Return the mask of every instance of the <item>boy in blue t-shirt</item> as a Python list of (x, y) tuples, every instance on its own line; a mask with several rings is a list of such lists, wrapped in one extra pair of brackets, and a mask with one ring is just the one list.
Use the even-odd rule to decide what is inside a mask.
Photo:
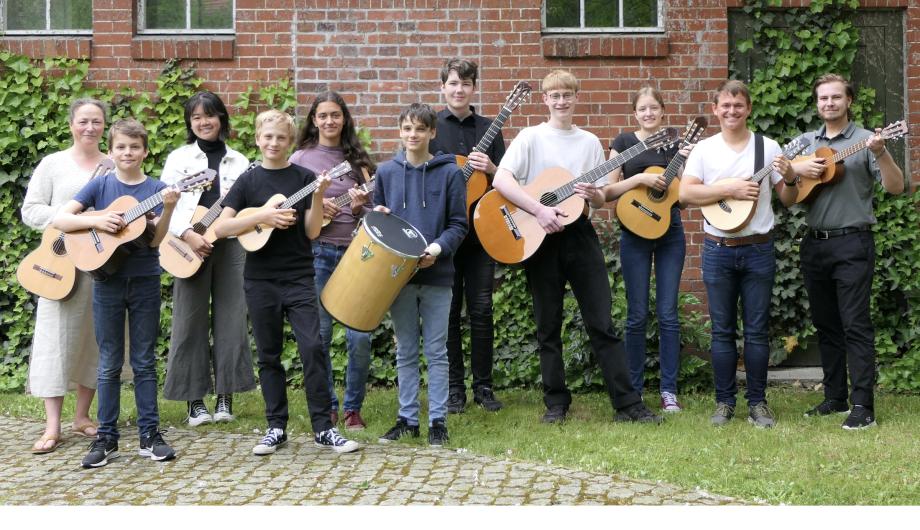
[(155, 348), (159, 330), (160, 310), (160, 268), (156, 248), (165, 235), (180, 192), (143, 174), (142, 164), (148, 153), (147, 131), (137, 120), (127, 119), (114, 122), (109, 131), (110, 156), (114, 159), (117, 171), (91, 180), (74, 198), (63, 206), (53, 222), (55, 227), (65, 232), (90, 229), (113, 234), (125, 228), (124, 212), (109, 212), (97, 215), (76, 215), (90, 208), (102, 210), (121, 196), (129, 195), (141, 202), (158, 193), (162, 195), (162, 205), (154, 209), (156, 226), (152, 239), (147, 246), (121, 245), (130, 253), (117, 271), (103, 279), (94, 281), (93, 296), (94, 329), (100, 353), (97, 376), (98, 396), (98, 433), (82, 463), (83, 468), (101, 467), (117, 456), (119, 435), (117, 427), (120, 405), (120, 377), (125, 355), (125, 319), (127, 311), (129, 323), (130, 361), (134, 374), (134, 387), (140, 445), (139, 454), (157, 461), (169, 460), (175, 457), (175, 452), (163, 439), (159, 426)]

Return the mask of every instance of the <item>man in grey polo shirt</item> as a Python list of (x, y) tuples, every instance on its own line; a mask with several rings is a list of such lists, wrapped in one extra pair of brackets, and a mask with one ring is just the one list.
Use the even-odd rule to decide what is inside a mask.
[[(805, 134), (813, 148), (827, 146), (839, 151), (856, 144), (866, 145), (864, 149), (844, 159), (845, 172), (838, 181), (823, 188), (807, 209), (808, 232), (801, 242), (800, 258), (813, 321), (817, 331), (824, 377), (824, 401), (805, 413), (806, 417), (850, 412), (842, 427), (847, 430), (862, 429), (875, 425), (874, 401), (875, 367), (874, 329), (870, 314), (870, 293), (873, 275), (875, 251), (871, 226), (876, 222), (872, 205), (875, 181), (879, 181), (888, 193), (898, 194), (904, 191), (904, 175), (887, 150), (878, 129), (874, 132), (858, 127), (850, 121), (854, 90), (847, 80), (836, 74), (825, 74), (815, 82), (814, 89), (818, 112), (824, 123), (820, 129)], [(820, 178), (828, 159), (816, 158), (792, 165), (797, 178)], [(792, 204), (796, 195), (795, 180), (788, 183), (779, 196), (784, 204)], [(847, 372), (853, 389), (849, 395), (850, 409), (847, 403)]]

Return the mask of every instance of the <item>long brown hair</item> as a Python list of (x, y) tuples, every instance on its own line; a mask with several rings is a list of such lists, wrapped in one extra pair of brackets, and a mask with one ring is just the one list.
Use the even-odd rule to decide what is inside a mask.
[[(298, 149), (307, 149), (315, 147), (319, 141), (319, 131), (314, 122), (317, 108), (320, 103), (327, 102), (333, 102), (339, 106), (343, 114), (343, 126), (340, 138), (340, 144), (343, 150), (344, 159), (356, 168), (366, 168), (370, 174), (376, 172), (376, 166), (358, 138), (354, 121), (346, 103), (340, 94), (334, 91), (325, 91), (318, 94), (311, 105), (306, 121), (301, 131)], [(361, 174), (357, 170), (355, 174)]]

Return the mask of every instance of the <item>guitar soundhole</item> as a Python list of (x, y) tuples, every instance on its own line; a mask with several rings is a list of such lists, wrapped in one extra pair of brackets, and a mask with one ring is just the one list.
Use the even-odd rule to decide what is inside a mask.
[(558, 202), (558, 196), (554, 193), (543, 193), (540, 199), (540, 203), (545, 206), (555, 206)]
[(719, 208), (721, 209), (727, 213), (732, 213), (732, 208), (723, 200), (718, 201)]
[(665, 197), (664, 192), (660, 191), (650, 188), (647, 195), (649, 199), (655, 202), (659, 202)]
[(56, 239), (52, 245), (52, 251), (58, 256), (62, 256), (66, 255), (66, 248), (64, 244), (63, 236)]

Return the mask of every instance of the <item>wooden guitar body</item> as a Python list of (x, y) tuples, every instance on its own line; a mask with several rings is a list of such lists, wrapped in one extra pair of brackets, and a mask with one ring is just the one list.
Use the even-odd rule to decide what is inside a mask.
[[(258, 250), (265, 246), (274, 228), (260, 223), (251, 229), (237, 236), (238, 240), (246, 251), (253, 252)], [(286, 200), (285, 196), (281, 194), (274, 194), (262, 207), (252, 207), (243, 209), (235, 215), (239, 218), (254, 215), (267, 209), (273, 209), (276, 204)]]
[[(473, 217), (474, 225), (483, 247), (492, 258), (502, 263), (511, 264), (520, 263), (534, 254), (547, 234), (533, 215), (519, 208), (494, 189), (484, 195), (476, 207)], [(572, 181), (574, 177), (565, 169), (557, 167), (547, 169), (540, 173), (533, 182), (523, 187), (524, 192), (539, 201), (544, 195)], [(573, 223), (582, 214), (586, 202), (575, 194), (556, 205), (568, 215), (560, 220), (565, 225)]]
[[(121, 247), (126, 244), (135, 241), (144, 234), (147, 228), (146, 216), (140, 216), (116, 233), (101, 232), (95, 229), (86, 229), (69, 232), (64, 240), (67, 253), (76, 268), (85, 271), (95, 273), (99, 272), (109, 274), (113, 271), (120, 257), (127, 255), (130, 251)], [(137, 200), (131, 196), (125, 195), (114, 200), (106, 209), (84, 212), (80, 216), (93, 216), (102, 215), (112, 212), (125, 212), (138, 204)], [(109, 260), (114, 257), (113, 263)]]
[(75, 284), (76, 270), (72, 262), (67, 256), (63, 240), (63, 232), (49, 226), (44, 230), (39, 247), (30, 253), (19, 265), (16, 272), (17, 279), (24, 289), (41, 297), (51, 300), (64, 300), (72, 293)]
[[(844, 172), (844, 163), (841, 161), (834, 164), (829, 164), (819, 179), (805, 178), (800, 178), (796, 185), (797, 191), (797, 195), (794, 201), (796, 203), (809, 203), (815, 199), (822, 188), (835, 182), (843, 176)], [(817, 158), (824, 158), (828, 161), (831, 161), (836, 153), (834, 149), (825, 146), (817, 148), (813, 154), (796, 157), (792, 162), (799, 162), (811, 160)]]
[[(739, 231), (750, 221), (756, 210), (757, 200), (741, 200), (730, 198), (721, 200), (700, 207), (701, 211), (707, 222), (714, 227), (725, 232), (732, 233)], [(732, 178), (718, 180), (724, 182), (743, 181), (748, 179)]]
[[(474, 203), (478, 200), (488, 191), (490, 186), (487, 175), (483, 172), (475, 169), (466, 183), (466, 204), (468, 215), (472, 208)], [(460, 155), (456, 155), (456, 162), (459, 167), (464, 167), (467, 163), (467, 157)]]
[[(666, 233), (670, 225), (671, 219), (671, 210), (674, 204), (678, 203), (680, 180), (674, 177), (661, 197), (656, 197), (654, 189), (642, 184), (626, 192), (617, 200), (616, 209), (617, 216), (623, 226), (633, 233), (646, 239), (658, 239)], [(663, 174), (666, 169), (656, 166), (652, 166), (644, 170), (644, 173)]]
[[(161, 266), (172, 275), (179, 278), (188, 278), (197, 273), (204, 261), (186, 242), (168, 233), (159, 246), (159, 261)], [(198, 205), (191, 218), (191, 223), (194, 229), (195, 224), (203, 218), (209, 209)], [(208, 227), (202, 237), (211, 244), (217, 239), (214, 233), (214, 224)]]

